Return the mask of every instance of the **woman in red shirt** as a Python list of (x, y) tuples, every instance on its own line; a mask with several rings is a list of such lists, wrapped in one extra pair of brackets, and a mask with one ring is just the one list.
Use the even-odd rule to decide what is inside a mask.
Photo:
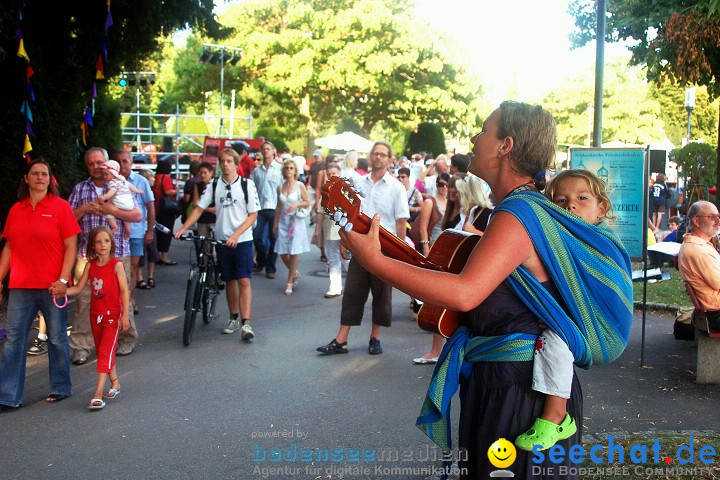
[[(163, 209), (162, 205), (164, 197), (176, 197), (178, 190), (171, 179), (170, 174), (172, 167), (170, 161), (164, 160), (157, 164), (155, 183), (152, 188), (155, 198), (156, 221), (166, 227), (172, 232), (177, 214)], [(171, 261), (168, 254), (172, 236), (157, 230), (156, 234), (157, 242), (157, 247), (160, 257), (156, 264), (161, 265), (177, 265), (177, 262)]]
[(0, 256), (0, 283), (4, 280), (10, 269), (7, 328), (8, 334), (0, 364), (0, 410), (16, 408), (22, 405), (28, 334), (37, 310), (41, 311), (47, 324), (49, 340), (48, 344), (50, 383), (50, 392), (45, 401), (52, 403), (62, 400), (71, 395), (70, 365), (70, 352), (67, 334), (67, 314), (65, 309), (58, 307), (56, 302), (62, 306), (75, 257), (77, 237), (80, 228), (70, 205), (58, 196), (57, 187), (53, 184), (50, 166), (41, 158), (37, 158), (27, 165), (19, 191), (19, 201), (10, 209), (3, 235), (8, 240)]

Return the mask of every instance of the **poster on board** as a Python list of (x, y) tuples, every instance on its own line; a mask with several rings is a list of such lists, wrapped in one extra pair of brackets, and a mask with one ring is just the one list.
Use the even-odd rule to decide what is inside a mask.
[(613, 208), (614, 218), (610, 219), (609, 224), (623, 243), (631, 258), (643, 258), (647, 231), (647, 209), (648, 193), (647, 148), (579, 148), (570, 150), (571, 169), (583, 169), (593, 172), (606, 183)]

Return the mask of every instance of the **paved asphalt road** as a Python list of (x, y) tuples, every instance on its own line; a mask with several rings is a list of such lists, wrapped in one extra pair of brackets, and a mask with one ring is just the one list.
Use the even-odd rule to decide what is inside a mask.
[[(252, 316), (256, 339), (242, 343), (238, 334), (220, 335), (227, 319), (227, 306), (220, 302), (221, 318), (207, 326), (198, 325), (191, 347), (182, 346), (182, 304), (187, 269), (188, 243), (174, 242), (170, 253), (182, 265), (156, 268), (157, 289), (137, 293), (142, 310), (136, 321), (142, 338), (135, 354), (117, 359), (123, 392), (102, 411), (88, 412), (85, 407), (95, 386), (95, 361), (72, 369), (74, 396), (53, 406), (44, 402), (47, 386), (47, 356), (29, 357), (23, 409), (0, 415), (0, 480), (31, 478), (192, 479), (314, 478), (427, 478), (426, 471), (398, 474), (388, 469), (440, 465), (427, 459), (435, 454), (426, 438), (414, 425), (433, 368), (412, 365), (411, 358), (424, 354), (432, 338), (409, 321), (408, 296), (395, 292), (393, 327), (382, 334), (383, 356), (367, 355), (369, 322), (351, 331), (349, 355), (318, 356), (314, 348), (333, 339), (338, 327), (341, 298), (326, 300), (327, 276), (316, 249), (300, 257), (301, 284), (292, 296), (283, 295), (286, 271), (279, 260), (276, 280), (253, 276), (254, 303)], [(718, 429), (717, 416), (697, 414), (716, 411), (720, 400), (719, 387), (693, 384), (694, 349), (690, 343), (675, 341), (670, 334), (672, 319), (666, 316), (648, 316), (647, 368), (639, 367), (640, 319), (637, 315), (631, 345), (618, 362), (579, 373), (585, 393), (585, 434), (619, 431)], [(337, 447), (345, 458), (355, 456), (360, 462), (287, 462), (296, 451), (299, 459), (304, 448), (334, 451)], [(282, 449), (282, 461), (271, 461), (272, 449)], [(375, 462), (364, 461), (368, 449), (375, 450)], [(453, 413), (456, 419), (460, 404), (455, 401)], [(287, 467), (289, 471), (262, 470)]]

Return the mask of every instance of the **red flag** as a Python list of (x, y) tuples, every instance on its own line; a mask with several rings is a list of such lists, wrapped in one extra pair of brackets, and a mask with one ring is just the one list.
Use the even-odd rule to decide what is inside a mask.
[(104, 79), (104, 69), (103, 67), (102, 56), (98, 54), (98, 58), (96, 64), (96, 79)]

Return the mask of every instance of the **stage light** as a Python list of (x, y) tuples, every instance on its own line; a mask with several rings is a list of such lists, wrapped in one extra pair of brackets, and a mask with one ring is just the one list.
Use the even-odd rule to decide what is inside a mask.
[(199, 61), (202, 63), (207, 63), (212, 55), (212, 52), (208, 49), (204, 49), (203, 52), (199, 58)]
[(131, 75), (129, 78), (128, 82), (129, 86), (135, 86), (136, 84), (136, 79), (135, 75)]
[(234, 66), (235, 65), (236, 65), (238, 61), (242, 58), (242, 54), (241, 53), (237, 53), (230, 58), (229, 63)]
[(123, 78), (122, 76), (118, 82), (119, 86), (123, 87), (127, 87), (128, 83), (127, 79), (124, 75)]

